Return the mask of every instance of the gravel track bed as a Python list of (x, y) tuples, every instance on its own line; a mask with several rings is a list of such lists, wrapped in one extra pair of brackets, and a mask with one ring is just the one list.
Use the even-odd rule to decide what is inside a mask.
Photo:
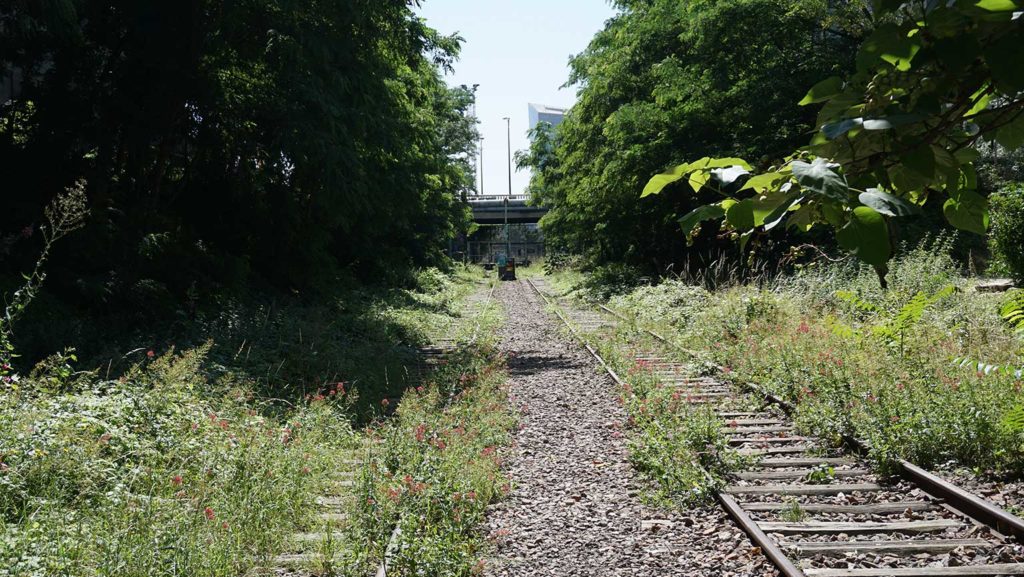
[(505, 306), (507, 322), (501, 330), (501, 348), (509, 357), (511, 403), (522, 413), (522, 424), (514, 445), (504, 455), (514, 488), (507, 500), (490, 509), (486, 527), (497, 548), (487, 566), (486, 575), (514, 577), (522, 576), (619, 575), (756, 576), (777, 574), (761, 553), (754, 550), (748, 538), (716, 507), (670, 513), (641, 503), (645, 483), (629, 465), (626, 441), (618, 431), (626, 419), (610, 377), (596, 371), (597, 362), (576, 343), (561, 335), (557, 318), (545, 312), (543, 302), (525, 282), (501, 284), (494, 296)]
[(984, 497), (999, 506), (1018, 516), (1024, 516), (1024, 481), (1018, 480), (1001, 480), (991, 473), (980, 476), (969, 470), (957, 469), (948, 466), (937, 469), (933, 472), (943, 478), (967, 490)]

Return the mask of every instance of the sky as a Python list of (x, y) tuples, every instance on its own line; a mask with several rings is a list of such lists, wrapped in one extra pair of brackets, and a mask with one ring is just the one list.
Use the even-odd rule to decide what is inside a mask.
[[(506, 123), (502, 117), (510, 117), (512, 153), (528, 147), (528, 102), (567, 108), (575, 102), (575, 88), (560, 89), (569, 76), (568, 62), (570, 57), (583, 51), (593, 36), (614, 13), (614, 9), (604, 0), (425, 0), (419, 12), (433, 28), (444, 34), (457, 33), (465, 39), (460, 59), (447, 79), (450, 85), (479, 85), (477, 96), (477, 113), (483, 138), (484, 181), (483, 192), (487, 194), (507, 194), (509, 190)], [(527, 171), (516, 172), (513, 165), (512, 194), (520, 193), (528, 186), (529, 176)]]

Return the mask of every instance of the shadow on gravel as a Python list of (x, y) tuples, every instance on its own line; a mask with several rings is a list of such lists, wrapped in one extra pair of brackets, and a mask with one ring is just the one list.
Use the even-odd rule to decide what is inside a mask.
[(581, 366), (580, 362), (571, 358), (567, 358), (561, 355), (551, 355), (540, 353), (536, 354), (528, 353), (522, 353), (509, 361), (508, 368), (511, 375), (516, 376), (523, 376), (536, 374), (552, 370), (567, 369), (575, 369)]

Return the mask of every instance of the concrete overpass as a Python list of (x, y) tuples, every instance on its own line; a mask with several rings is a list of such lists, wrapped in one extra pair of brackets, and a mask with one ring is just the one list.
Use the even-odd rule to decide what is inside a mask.
[(486, 225), (504, 224), (507, 210), (507, 222), (512, 224), (537, 223), (543, 215), (547, 212), (546, 208), (528, 205), (529, 195), (479, 195), (469, 197), (468, 201), (473, 211), (473, 219), (477, 224)]

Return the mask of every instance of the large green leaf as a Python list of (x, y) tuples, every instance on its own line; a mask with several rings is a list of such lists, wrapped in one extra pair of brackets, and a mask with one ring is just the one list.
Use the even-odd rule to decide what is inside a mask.
[(884, 117), (880, 117), (863, 120), (863, 126), (865, 130), (877, 131), (878, 130), (886, 130), (923, 121), (926, 117), (920, 114), (911, 113), (909, 114), (895, 114)]
[(872, 0), (871, 4), (873, 8), (873, 11), (876, 17), (882, 15), (892, 12), (900, 8), (903, 4), (903, 0)]
[(694, 191), (699, 191), (711, 180), (711, 172), (707, 170), (702, 169), (693, 171), (689, 176), (688, 181), (689, 184)]
[(837, 240), (840, 245), (866, 263), (876, 267), (883, 267), (892, 254), (887, 225), (883, 216), (873, 209), (867, 206), (855, 207), (848, 223), (836, 233)]
[(1022, 45), (1024, 47), (1024, 30), (1019, 25), (1017, 29), (1003, 36), (987, 47), (984, 52), (985, 59), (991, 69), (992, 77), (997, 87), (1005, 93), (1013, 95), (1020, 91), (1024, 90), (1024, 68), (1021, 64)]
[(971, 117), (985, 110), (992, 99), (993, 95), (988, 85), (985, 85), (972, 96), (972, 101), (975, 103), (969, 111), (964, 115), (967, 117)]
[(821, 127), (821, 131), (828, 140), (833, 140), (847, 133), (852, 130), (863, 127), (863, 118), (853, 118), (851, 119), (846, 119), (836, 122), (827, 124)]
[(944, 203), (943, 211), (948, 222), (957, 228), (982, 235), (986, 234), (989, 225), (988, 204), (987, 199), (972, 190), (957, 190), (950, 194), (950, 198)]
[(822, 102), (828, 100), (842, 92), (844, 83), (841, 77), (833, 76), (815, 84), (805, 96), (798, 104), (801, 106)]
[(792, 163), (793, 174), (798, 183), (807, 191), (819, 195), (844, 203), (849, 200), (849, 189), (845, 179), (834, 171), (826, 160), (822, 158), (816, 158), (810, 163), (796, 161)]
[(815, 214), (814, 207), (810, 205), (805, 204), (795, 211), (787, 220), (787, 228), (794, 228), (803, 232), (811, 230), (817, 221)]
[(764, 223), (767, 216), (771, 214), (789, 199), (797, 193), (791, 193), (780, 190), (774, 190), (764, 194), (752, 198), (755, 226), (760, 226)]
[(697, 225), (706, 220), (710, 220), (720, 218), (725, 215), (725, 210), (718, 204), (711, 204), (698, 207), (678, 220), (684, 234), (689, 234)]
[(769, 213), (764, 215), (759, 215), (755, 208), (755, 221), (759, 220), (758, 225), (763, 225), (766, 231), (771, 230), (785, 219), (790, 210), (798, 206), (805, 198), (796, 193), (790, 194)]
[(859, 195), (859, 201), (863, 204), (872, 208), (883, 215), (894, 217), (901, 217), (918, 215), (923, 211), (917, 206), (912, 204), (901, 198), (877, 189), (871, 189)]
[(1011, 12), (1022, 9), (1022, 3), (1014, 0), (978, 0), (975, 5), (979, 8), (992, 12)]
[(938, 57), (953, 74), (964, 70), (979, 58), (981, 54), (981, 45), (976, 36), (960, 34), (937, 40), (934, 45), (935, 52)]
[(934, 178), (936, 165), (936, 159), (935, 152), (930, 145), (923, 145), (915, 148), (904, 154), (901, 159), (904, 165), (909, 169), (926, 179), (930, 179)]
[(997, 132), (995, 138), (1000, 145), (1011, 151), (1021, 147), (1024, 143), (1024, 112), (1018, 112), (1016, 119), (1000, 128)]
[(658, 174), (651, 178), (643, 190), (641, 197), (642, 198), (655, 194), (659, 194), (664, 188), (670, 184), (680, 180), (689, 173), (692, 169), (690, 164), (683, 164), (678, 166), (667, 172)]
[(706, 169), (739, 166), (749, 171), (753, 169), (744, 159), (732, 157), (714, 158), (705, 158), (691, 164), (694, 169)]
[(908, 194), (923, 191), (931, 183), (931, 179), (920, 175), (903, 164), (895, 164), (889, 168), (887, 172), (893, 188), (900, 193)]
[(732, 185), (738, 180), (750, 174), (750, 171), (740, 166), (730, 166), (728, 167), (712, 169), (711, 172), (721, 186), (726, 187)]
[(763, 193), (774, 187), (776, 183), (786, 178), (786, 175), (779, 172), (769, 172), (756, 175), (748, 179), (744, 185), (740, 190), (752, 189), (759, 193)]
[(908, 71), (911, 66), (911, 62), (921, 48), (919, 35), (909, 37), (903, 29), (895, 24), (889, 23), (880, 25), (864, 42), (857, 55), (857, 61), (858, 69), (867, 70), (871, 68), (880, 61), (887, 62), (900, 71)]
[(743, 231), (748, 231), (754, 228), (755, 224), (755, 220), (753, 210), (753, 203), (752, 199), (747, 199), (734, 203), (726, 209), (726, 219), (728, 223), (738, 230)]

